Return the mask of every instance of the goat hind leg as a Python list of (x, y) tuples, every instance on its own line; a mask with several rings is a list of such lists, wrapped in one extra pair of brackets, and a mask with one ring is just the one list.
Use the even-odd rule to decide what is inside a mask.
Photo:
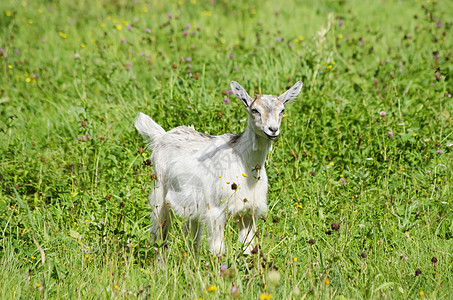
[(170, 209), (164, 201), (163, 193), (163, 189), (155, 186), (150, 196), (150, 203), (152, 210), (151, 216), (152, 220), (152, 223), (150, 231), (153, 237), (153, 242), (156, 242), (159, 238), (163, 241), (165, 241), (167, 237), (169, 228), (171, 223), (171, 216)]
[(208, 215), (207, 219), (208, 241), (210, 251), (214, 254), (219, 255), (223, 255), (225, 250), (224, 239), (224, 231), (226, 220), (224, 213), (220, 211), (216, 211), (215, 209), (211, 209)]

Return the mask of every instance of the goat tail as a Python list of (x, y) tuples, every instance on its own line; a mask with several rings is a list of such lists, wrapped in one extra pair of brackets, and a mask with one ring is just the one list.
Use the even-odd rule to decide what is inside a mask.
[(139, 133), (147, 140), (149, 148), (153, 148), (155, 144), (159, 141), (160, 137), (165, 133), (164, 129), (147, 115), (140, 112), (135, 120), (134, 124)]

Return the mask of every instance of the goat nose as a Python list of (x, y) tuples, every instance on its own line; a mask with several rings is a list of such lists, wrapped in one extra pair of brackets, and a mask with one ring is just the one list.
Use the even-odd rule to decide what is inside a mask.
[(268, 130), (275, 134), (278, 130), (278, 128), (276, 127), (271, 127), (267, 128), (270, 129)]

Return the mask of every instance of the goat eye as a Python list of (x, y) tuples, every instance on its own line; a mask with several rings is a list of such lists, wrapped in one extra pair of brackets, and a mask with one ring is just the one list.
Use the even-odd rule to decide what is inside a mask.
[(280, 113), (281, 114), (283, 114), (285, 110), (284, 108)]
[(252, 114), (259, 114), (258, 110), (254, 109), (251, 110)]

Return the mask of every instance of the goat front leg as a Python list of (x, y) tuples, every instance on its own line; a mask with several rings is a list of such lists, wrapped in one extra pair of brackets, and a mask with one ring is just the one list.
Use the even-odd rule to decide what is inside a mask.
[(243, 246), (244, 248), (242, 253), (250, 255), (252, 250), (254, 247), (254, 239), (256, 231), (256, 224), (255, 220), (254, 215), (253, 215), (249, 213), (247, 214), (239, 217), (238, 220), (239, 230), (238, 237), (239, 241)]
[(207, 220), (208, 241), (210, 252), (219, 256), (224, 254), (225, 249), (224, 244), (224, 232), (226, 220), (224, 213), (218, 209), (213, 209), (211, 208), (208, 213)]

